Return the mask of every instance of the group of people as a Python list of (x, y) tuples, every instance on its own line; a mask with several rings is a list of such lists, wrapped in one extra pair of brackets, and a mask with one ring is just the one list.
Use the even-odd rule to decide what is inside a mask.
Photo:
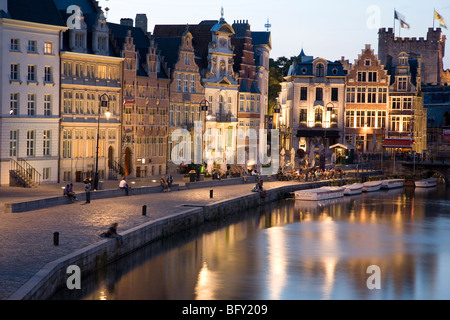
[(78, 197), (77, 199), (75, 192), (73, 190), (73, 185), (71, 182), (69, 185), (68, 183), (64, 189), (64, 195), (66, 195), (73, 204), (74, 201), (78, 201)]
[(173, 180), (173, 176), (169, 173), (166, 178), (165, 180), (163, 175), (162, 178), (161, 176), (160, 183), (162, 190), (161, 190), (162, 192), (171, 191)]
[[(68, 197), (71, 202), (78, 201), (78, 199), (73, 189), (73, 185), (71, 182), (69, 185), (68, 183), (64, 189), (64, 195)], [(85, 191), (86, 199), (85, 203), (90, 203), (91, 193), (91, 187), (92, 189), (91, 182), (91, 178), (86, 178), (84, 181), (84, 187)]]

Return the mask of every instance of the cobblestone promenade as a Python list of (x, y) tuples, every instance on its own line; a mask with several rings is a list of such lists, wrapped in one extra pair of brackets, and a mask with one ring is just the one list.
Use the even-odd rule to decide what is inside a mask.
[[(104, 199), (92, 200), (90, 204), (80, 201), (65, 205), (19, 213), (5, 213), (0, 210), (0, 299), (6, 299), (17, 290), (46, 264), (102, 239), (98, 235), (105, 230), (113, 222), (119, 222), (118, 233), (152, 220), (186, 210), (183, 204), (208, 204), (252, 193), (251, 189), (254, 184), (250, 183), (209, 188), (183, 190), (145, 195), (135, 195)], [(7, 203), (25, 201), (62, 195), (61, 184), (30, 189), (7, 187), (0, 187), (0, 203), (1, 209)], [(298, 182), (283, 182), (276, 181), (263, 183), (266, 189), (292, 184), (298, 184)], [(158, 185), (159, 181), (149, 179), (135, 181), (134, 187)], [(117, 188), (119, 181), (105, 182), (105, 189)], [(53, 244), (53, 232), (59, 232), (59, 247)], [(147, 216), (142, 215), (142, 205), (147, 205)], [(82, 184), (76, 184), (74, 190), (82, 191)], [(210, 199), (210, 189), (214, 189), (214, 198)], [(176, 179), (173, 183), (185, 184), (181, 181)]]

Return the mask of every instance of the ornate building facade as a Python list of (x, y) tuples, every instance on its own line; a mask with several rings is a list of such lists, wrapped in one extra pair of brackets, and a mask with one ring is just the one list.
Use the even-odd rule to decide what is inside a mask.
[(321, 58), (314, 58), (310, 56), (306, 56), (302, 50), (296, 62), (292, 64), (287, 75), (281, 85), (281, 91), (278, 99), (280, 110), (277, 122), (281, 129), (280, 133), (282, 141), (286, 141), (279, 146), (287, 151), (293, 148), (297, 153), (300, 148), (309, 155), (317, 153), (321, 146), (328, 152), (330, 145), (344, 142), (345, 75), (341, 62), (334, 62)]
[[(179, 137), (172, 137), (172, 133), (176, 130), (184, 129), (188, 131), (190, 135), (190, 142), (194, 145), (195, 122), (200, 122), (203, 128), (206, 120), (206, 112), (202, 110), (202, 101), (204, 101), (204, 88), (201, 82), (201, 77), (199, 67), (195, 60), (195, 52), (193, 44), (193, 36), (187, 25), (185, 32), (179, 37), (157, 37), (154, 39), (170, 71), (170, 99), (168, 125), (168, 164), (170, 172), (176, 172), (177, 166), (172, 161), (172, 153)], [(190, 158), (194, 160), (195, 146), (191, 150)], [(204, 128), (201, 130), (203, 134)]]
[[(88, 2), (82, 9), (80, 28), (73, 28), (64, 34), (64, 45), (61, 52), (61, 74), (60, 123), (61, 137), (59, 145), (60, 151), (59, 174), (61, 182), (82, 181), (86, 178), (94, 178), (97, 171), (100, 179), (115, 178), (118, 172), (115, 165), (120, 159), (121, 115), (123, 59), (110, 52), (109, 28), (104, 15), (100, 8), (94, 2)], [(64, 1), (55, 1), (62, 17), (69, 19)]]
[(121, 167), (124, 175), (134, 177), (143, 177), (166, 174), (167, 153), (169, 88), (169, 80), (166, 67), (154, 42), (148, 37), (147, 32), (140, 27), (134, 27), (130, 24), (109, 24), (114, 39), (113, 43), (118, 54), (124, 59), (123, 72), (123, 96), (121, 138)]
[(356, 146), (359, 152), (370, 153), (377, 153), (381, 152), (384, 138), (387, 133), (389, 109), (389, 93), (390, 77), (378, 59), (370, 45), (366, 46), (350, 68), (346, 78), (345, 132), (345, 140), (348, 144)]
[(388, 130), (386, 139), (384, 143), (384, 147), (394, 149), (401, 149), (421, 153), (427, 149), (426, 136), (427, 131), (426, 122), (427, 118), (423, 103), (423, 94), (421, 88), (421, 78), (422, 74), (421, 65), (421, 55), (417, 53), (416, 58), (412, 58), (405, 52), (400, 52), (394, 60), (388, 70), (391, 80), (389, 90), (389, 109)]

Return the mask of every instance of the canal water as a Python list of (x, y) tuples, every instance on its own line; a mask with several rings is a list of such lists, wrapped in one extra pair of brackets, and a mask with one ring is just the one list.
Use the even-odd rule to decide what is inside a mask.
[(430, 189), (405, 188), (380, 191), (325, 201), (313, 202), (288, 199), (188, 231), (151, 244), (83, 280), (81, 290), (61, 290), (54, 299), (116, 300), (145, 299), (171, 300), (200, 299), (240, 300), (361, 299), (400, 300), (419, 299), (450, 299), (450, 188), (439, 185)]

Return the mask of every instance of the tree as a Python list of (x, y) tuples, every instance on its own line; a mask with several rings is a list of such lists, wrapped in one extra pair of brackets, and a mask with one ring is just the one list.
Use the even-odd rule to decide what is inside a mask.
[(268, 114), (272, 115), (277, 105), (277, 100), (278, 95), (281, 90), (281, 82), (283, 81), (283, 77), (287, 75), (289, 69), (293, 62), (298, 60), (298, 57), (294, 56), (289, 59), (283, 56), (275, 60), (271, 58), (269, 61), (269, 77), (268, 110)]

